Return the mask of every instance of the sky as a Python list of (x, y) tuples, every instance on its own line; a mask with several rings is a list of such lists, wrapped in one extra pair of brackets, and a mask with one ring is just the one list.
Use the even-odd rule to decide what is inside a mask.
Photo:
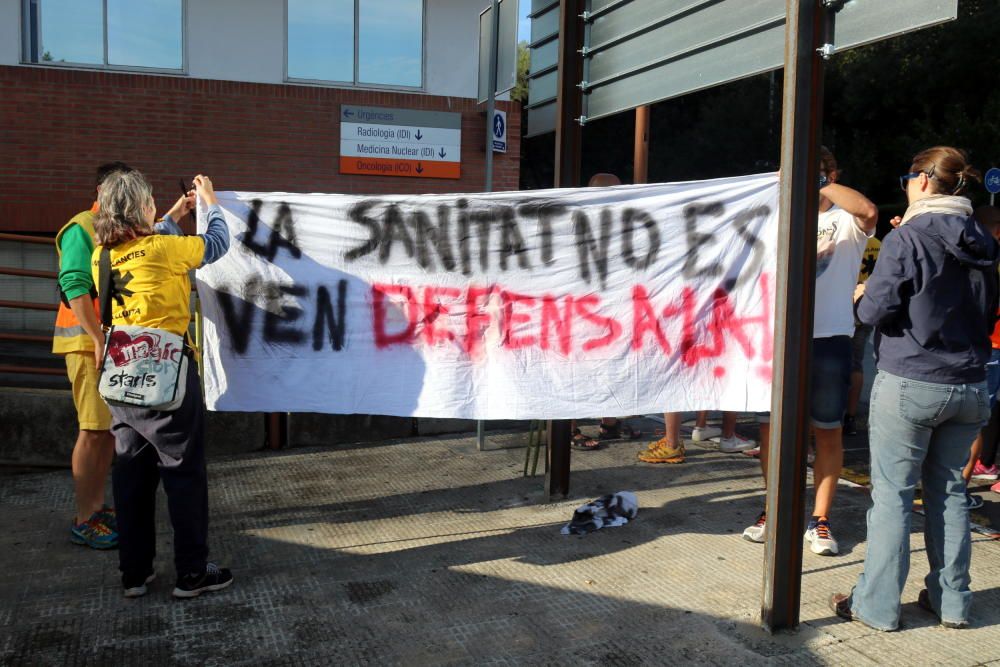
[(531, 4), (530, 0), (520, 0), (519, 5), (519, 14), (518, 41), (529, 41), (530, 33), (530, 22), (527, 16), (530, 11)]

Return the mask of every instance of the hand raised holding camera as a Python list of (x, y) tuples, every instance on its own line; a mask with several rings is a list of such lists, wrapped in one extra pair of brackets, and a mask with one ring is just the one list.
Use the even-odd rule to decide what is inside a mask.
[(175, 222), (179, 222), (183, 218), (195, 208), (195, 197), (194, 190), (179, 198), (171, 208), (167, 211), (165, 215), (169, 215)]

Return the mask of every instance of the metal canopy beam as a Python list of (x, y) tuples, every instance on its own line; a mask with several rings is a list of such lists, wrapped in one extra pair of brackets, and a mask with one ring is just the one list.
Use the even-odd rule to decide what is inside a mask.
[[(585, 95), (583, 114), (588, 121), (782, 67), (784, 54), (785, 14), (784, 0), (681, 0), (677, 2), (593, 0), (587, 18), (590, 28), (584, 54), (590, 71), (582, 85)], [(957, 18), (957, 0), (849, 0), (839, 12), (836, 39), (832, 42), (837, 52)]]

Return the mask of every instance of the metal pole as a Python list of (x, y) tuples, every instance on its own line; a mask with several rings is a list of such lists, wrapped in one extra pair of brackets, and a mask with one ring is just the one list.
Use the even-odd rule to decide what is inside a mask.
[[(484, 192), (492, 192), (493, 176), (493, 164), (492, 127), (495, 108), (496, 78), (498, 51), (499, 11), (500, 0), (491, 0), (491, 18), (490, 51), (488, 71), (488, 92), (485, 125), (485, 177)], [(484, 451), (486, 447), (485, 436), (485, 422), (477, 419), (477, 451)]]
[(782, 130), (779, 222), (770, 450), (767, 474), (767, 533), (761, 618), (764, 628), (770, 632), (798, 627), (799, 615), (804, 519), (806, 448), (809, 435), (809, 388), (816, 271), (816, 239), (818, 215), (818, 146), (822, 120), (823, 61), (818, 51), (823, 42), (826, 11), (821, 5), (822, 0), (787, 0), (786, 37)]
[(496, 75), (498, 52), (499, 11), (500, 0), (491, 0), (491, 18), (490, 51), (488, 73), (488, 91), (485, 128), (486, 126), (485, 141), (486, 154), (485, 159), (485, 181), (484, 192), (492, 192), (493, 176), (493, 162), (492, 131), (493, 117), (495, 109)]
[(650, 106), (643, 105), (636, 108), (635, 115), (634, 155), (633, 184), (648, 183), (649, 128), (650, 124)]
[[(581, 18), (584, 8), (583, 0), (560, 0), (560, 16), (555, 135), (555, 187), (578, 187), (580, 183), (580, 168), (582, 129), (579, 120), (581, 113), (581, 92), (577, 85), (582, 79), (583, 64), (580, 50), (583, 45), (583, 27)], [(549, 499), (569, 496), (569, 487), (571, 452), (570, 447), (571, 429), (569, 420), (550, 420), (547, 425), (547, 439), (546, 493)]]

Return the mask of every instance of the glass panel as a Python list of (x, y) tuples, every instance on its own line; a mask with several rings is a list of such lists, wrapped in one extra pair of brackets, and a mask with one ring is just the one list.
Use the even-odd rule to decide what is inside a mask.
[(41, 5), (41, 47), (39, 51), (39, 62), (62, 62), (88, 64), (104, 64), (103, 33), (103, 0), (42, 0)]
[(560, 14), (558, 5), (555, 5), (552, 9), (541, 15), (531, 20), (531, 44), (543, 39), (559, 32), (559, 20)]
[(287, 46), (287, 75), (291, 78), (354, 82), (354, 0), (287, 0), (288, 23)]
[(359, 82), (374, 84), (420, 87), (422, 80), (423, 0), (360, 0), (359, 21)]
[(107, 0), (108, 22), (108, 59), (110, 65), (136, 66), (166, 69), (183, 69), (182, 48), (182, 0)]

